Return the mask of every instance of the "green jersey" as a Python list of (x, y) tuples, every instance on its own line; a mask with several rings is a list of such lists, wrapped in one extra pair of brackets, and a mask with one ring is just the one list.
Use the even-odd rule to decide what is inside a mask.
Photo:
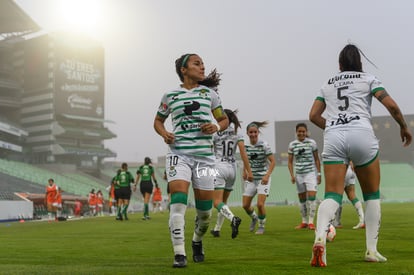
[(129, 184), (134, 182), (134, 178), (130, 172), (128, 171), (121, 171), (120, 174), (117, 175), (116, 180), (120, 187), (128, 187), (131, 185)]
[(138, 174), (136, 175), (140, 175), (141, 181), (151, 181), (152, 174), (154, 173), (154, 168), (150, 165), (144, 165), (140, 166), (136, 173)]

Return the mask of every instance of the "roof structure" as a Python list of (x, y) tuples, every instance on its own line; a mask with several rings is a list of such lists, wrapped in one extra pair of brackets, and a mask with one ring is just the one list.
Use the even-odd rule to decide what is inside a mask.
[(36, 32), (41, 30), (41, 27), (30, 17), (12, 0), (0, 0), (0, 40), (5, 39), (9, 37), (21, 36), (30, 33)]

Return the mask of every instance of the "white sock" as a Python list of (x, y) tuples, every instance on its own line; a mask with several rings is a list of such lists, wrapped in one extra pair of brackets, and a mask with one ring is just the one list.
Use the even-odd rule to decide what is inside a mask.
[(266, 219), (266, 218), (262, 219), (259, 219), (259, 226), (258, 227), (264, 228), (265, 227)]
[(366, 245), (368, 250), (373, 251), (377, 251), (377, 245), (380, 226), (381, 220), (381, 209), (380, 202), (379, 198), (374, 200), (367, 200), (366, 203), (365, 217), (366, 233)]
[(220, 213), (227, 219), (231, 221), (232, 221), (232, 220), (234, 216), (234, 215), (227, 205), (225, 203), (220, 210)]
[(316, 213), (317, 201), (315, 200), (308, 200), (306, 201), (307, 207), (308, 210), (309, 208), (309, 219), (308, 223), (311, 224), (313, 224), (314, 218)]
[(319, 205), (317, 217), (317, 226), (315, 232), (315, 241), (320, 238), (325, 244), (326, 242), (326, 235), (328, 231), (330, 222), (334, 219), (335, 213), (339, 207), (339, 203), (332, 199), (328, 198), (328, 199), (323, 200), (321, 204)]
[(304, 202), (300, 202), (299, 208), (300, 206), (300, 211), (302, 219), (302, 223), (307, 223), (307, 201)]
[(214, 226), (214, 231), (220, 231), (224, 222), (225, 218), (220, 212), (218, 212), (217, 217), (217, 219), (215, 227)]
[(170, 204), (170, 211), (169, 226), (174, 253), (175, 255), (179, 254), (180, 255), (186, 255), (185, 250), (185, 246), (184, 242), (185, 238), (184, 230), (185, 226), (185, 221), (184, 217), (187, 206), (181, 203)]
[(362, 205), (361, 201), (359, 201), (355, 203), (354, 206), (358, 215), (359, 219), (359, 223), (364, 223), (364, 214)]
[(335, 226), (341, 225), (342, 207), (342, 205), (341, 207), (340, 205), (335, 213), (335, 217), (333, 223), (334, 227)]
[(192, 241), (197, 242), (202, 241), (203, 235), (207, 232), (209, 224), (211, 219), (212, 209), (208, 210), (202, 210), (196, 209), (197, 213), (197, 215), (195, 221), (195, 227)]

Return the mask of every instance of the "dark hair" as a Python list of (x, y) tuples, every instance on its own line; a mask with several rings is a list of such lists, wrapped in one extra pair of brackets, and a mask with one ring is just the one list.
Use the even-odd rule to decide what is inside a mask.
[(238, 111), (237, 109), (233, 111), (229, 109), (224, 109), (224, 111), (226, 114), (229, 120), (229, 123), (233, 123), (235, 127), (235, 131), (236, 135), (237, 133), (238, 128), (241, 128), (241, 125), (239, 120), (238, 119), (237, 115), (236, 115)]
[(266, 127), (268, 125), (268, 121), (264, 121), (258, 122), (259, 121), (254, 121), (250, 123), (249, 123), (246, 128), (246, 130), (247, 132), (250, 127), (256, 127), (259, 131), (260, 133), (260, 128)]
[(296, 125), (296, 129), (295, 127), (296, 131), (297, 131), (299, 127), (303, 127), (307, 130), (308, 130), (307, 125), (304, 123), (299, 123)]
[(54, 182), (54, 179), (50, 178), (50, 179), (47, 180), (53, 182)]
[[(217, 73), (216, 69), (213, 69), (209, 74), (204, 80), (197, 82), (201, 85), (203, 85), (213, 89), (216, 90), (219, 85), (221, 80), (220, 78), (221, 74)], [(175, 64), (176, 72), (178, 75), (180, 80), (184, 82), (184, 78), (182, 74), (181, 69), (182, 67), (187, 68), (187, 65), (188, 59), (192, 56), (197, 54), (191, 53), (187, 54), (183, 54), (180, 58), (176, 59)]]
[(340, 70), (343, 71), (354, 71), (363, 72), (362, 67), (360, 49), (359, 51), (358, 47), (352, 44), (347, 44), (342, 50), (339, 55), (339, 60)]
[(145, 157), (144, 161), (145, 165), (147, 165), (152, 163), (151, 159), (149, 157)]
[(121, 168), (125, 170), (125, 169), (129, 168), (128, 167), (127, 163), (122, 163)]

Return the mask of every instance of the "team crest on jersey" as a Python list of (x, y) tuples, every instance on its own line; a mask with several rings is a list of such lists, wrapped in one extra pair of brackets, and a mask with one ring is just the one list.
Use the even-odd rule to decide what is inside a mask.
[(202, 98), (207, 98), (208, 96), (208, 90), (206, 89), (202, 89), (201, 91), (200, 89), (199, 96)]
[(170, 166), (169, 168), (168, 175), (169, 173), (169, 177), (173, 177), (176, 176), (177, 172), (175, 168), (175, 166)]
[(159, 106), (159, 110), (162, 111), (166, 111), (168, 107), (169, 106), (165, 103), (161, 102)]

